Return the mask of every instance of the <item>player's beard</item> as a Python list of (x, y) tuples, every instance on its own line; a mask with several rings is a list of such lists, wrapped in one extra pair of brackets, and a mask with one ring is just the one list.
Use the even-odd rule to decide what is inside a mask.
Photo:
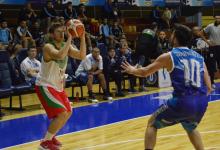
[(64, 37), (65, 36), (61, 35), (55, 40), (58, 42), (63, 42), (64, 41)]

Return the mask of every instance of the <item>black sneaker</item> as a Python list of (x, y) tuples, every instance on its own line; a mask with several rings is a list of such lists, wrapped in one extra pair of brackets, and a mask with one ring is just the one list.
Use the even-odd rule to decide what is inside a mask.
[(118, 97), (124, 97), (126, 95), (122, 92), (117, 92), (116, 95)]
[(146, 92), (148, 90), (144, 87), (139, 87), (139, 92)]
[(96, 99), (88, 99), (88, 102), (93, 103), (98, 103), (100, 101)]
[(103, 97), (103, 101), (104, 100), (112, 101), (113, 98), (107, 94), (106, 93)]
[(137, 90), (135, 89), (130, 89), (129, 88), (128, 93), (137, 93)]
[(88, 102), (93, 103), (98, 103), (99, 102), (95, 97), (93, 94), (89, 96)]

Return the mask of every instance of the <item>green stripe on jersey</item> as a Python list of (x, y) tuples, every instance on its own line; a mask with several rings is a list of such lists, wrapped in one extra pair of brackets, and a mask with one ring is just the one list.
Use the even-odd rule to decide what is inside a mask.
[(48, 96), (49, 93), (47, 92), (49, 92), (46, 88), (48, 87), (44, 87), (40, 86), (40, 90), (42, 94), (48, 105), (49, 106), (50, 106), (54, 108), (65, 108), (65, 106), (64, 106), (57, 100), (55, 100), (57, 99), (51, 96)]

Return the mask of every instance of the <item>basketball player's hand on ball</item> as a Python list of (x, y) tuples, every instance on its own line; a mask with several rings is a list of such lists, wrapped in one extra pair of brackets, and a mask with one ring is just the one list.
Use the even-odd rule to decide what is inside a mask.
[(129, 74), (133, 74), (136, 69), (136, 67), (135, 66), (131, 66), (126, 60), (125, 62), (123, 62), (121, 66), (124, 70), (121, 72), (125, 72)]
[(85, 28), (83, 24), (82, 25), (83, 31), (81, 36), (78, 38), (85, 38), (86, 34)]
[(72, 36), (68, 29), (66, 27), (66, 33), (67, 39), (71, 38), (72, 40)]

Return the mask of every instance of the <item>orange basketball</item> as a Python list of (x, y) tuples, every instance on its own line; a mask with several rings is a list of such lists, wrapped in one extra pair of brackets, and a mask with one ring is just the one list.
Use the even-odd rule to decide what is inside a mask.
[(67, 21), (66, 25), (68, 30), (72, 36), (73, 37), (80, 37), (84, 34), (85, 30), (84, 32), (84, 27), (81, 21), (76, 19), (69, 19), (71, 20)]

